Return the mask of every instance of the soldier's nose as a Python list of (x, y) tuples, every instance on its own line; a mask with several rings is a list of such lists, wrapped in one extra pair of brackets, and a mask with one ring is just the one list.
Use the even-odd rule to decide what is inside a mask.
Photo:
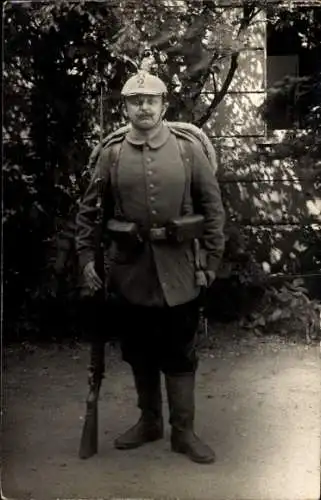
[(148, 105), (147, 101), (146, 100), (142, 100), (141, 103), (141, 108), (143, 109), (147, 109)]

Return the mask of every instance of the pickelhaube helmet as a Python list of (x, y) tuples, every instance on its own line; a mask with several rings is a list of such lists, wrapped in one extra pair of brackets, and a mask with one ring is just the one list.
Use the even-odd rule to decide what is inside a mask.
[(122, 89), (121, 95), (125, 97), (141, 94), (148, 95), (162, 95), (167, 94), (167, 89), (165, 84), (160, 78), (145, 71), (141, 69), (138, 73), (128, 79)]

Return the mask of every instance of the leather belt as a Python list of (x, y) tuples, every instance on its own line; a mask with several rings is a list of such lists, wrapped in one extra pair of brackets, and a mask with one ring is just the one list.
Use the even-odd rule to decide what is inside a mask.
[(147, 229), (140, 232), (140, 235), (143, 240), (156, 241), (164, 241), (168, 239), (167, 236), (167, 231), (166, 227), (155, 227), (153, 228)]
[(156, 228), (151, 228), (149, 231), (149, 236), (151, 241), (167, 240), (167, 231), (165, 227), (158, 227)]

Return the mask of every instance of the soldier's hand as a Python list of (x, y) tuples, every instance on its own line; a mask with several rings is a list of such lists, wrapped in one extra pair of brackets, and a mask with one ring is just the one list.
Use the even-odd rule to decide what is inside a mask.
[(102, 288), (103, 284), (102, 281), (96, 272), (94, 262), (90, 261), (85, 267), (84, 270), (84, 274), (85, 280), (89, 287), (92, 291), (97, 291)]
[(207, 288), (211, 287), (216, 277), (216, 275), (214, 271), (207, 270), (205, 273), (206, 274), (207, 284)]

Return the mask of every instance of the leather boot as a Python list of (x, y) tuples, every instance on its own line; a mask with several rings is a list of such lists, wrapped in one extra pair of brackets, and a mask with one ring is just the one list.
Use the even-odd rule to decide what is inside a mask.
[(213, 463), (215, 460), (215, 455), (212, 449), (200, 440), (194, 432), (194, 426), (195, 404), (194, 400), (195, 386), (195, 374), (187, 374), (178, 375), (166, 375), (165, 378), (168, 400), (170, 417), (169, 421), (172, 427), (171, 440), (171, 447), (174, 452), (185, 454), (193, 461), (199, 463)]
[(161, 391), (160, 374), (156, 372), (155, 374), (142, 374), (134, 373), (134, 378), (136, 389), (138, 396), (138, 406), (141, 410), (141, 415), (138, 422), (115, 440), (114, 445), (117, 449), (123, 450), (136, 448), (141, 446), (148, 442), (155, 441), (162, 438), (164, 434), (164, 429), (162, 413), (162, 400)]

